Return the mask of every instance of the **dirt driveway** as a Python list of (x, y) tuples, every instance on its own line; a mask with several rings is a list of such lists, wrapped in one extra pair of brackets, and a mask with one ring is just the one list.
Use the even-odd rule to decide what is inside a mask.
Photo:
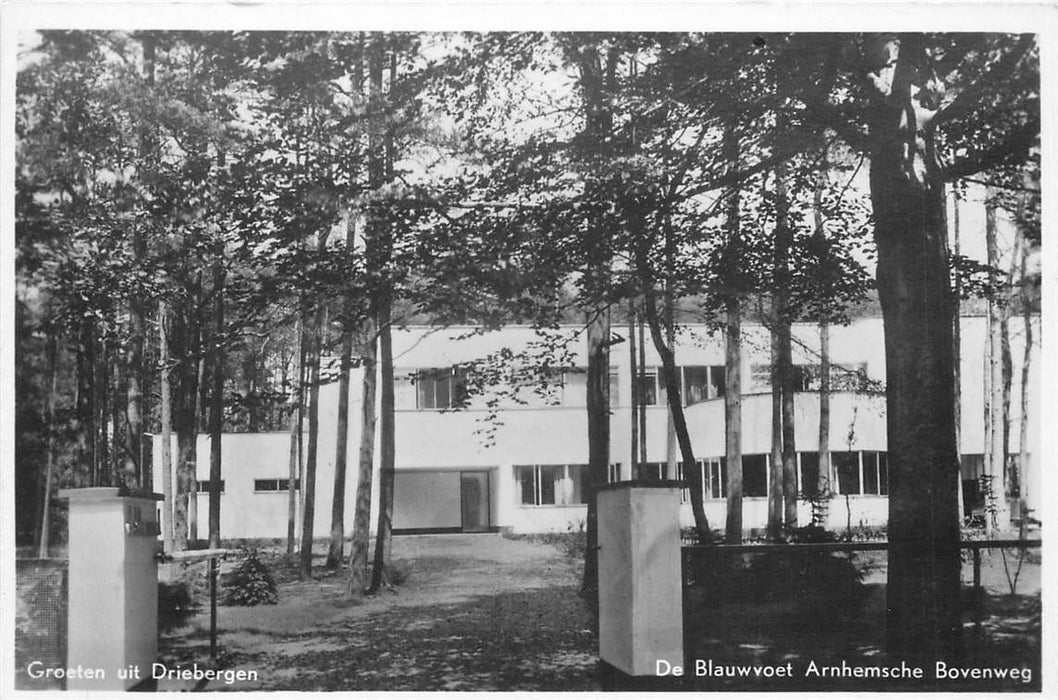
[[(345, 575), (323, 572), (311, 582), (290, 581), (280, 587), (280, 602), (277, 606), (219, 607), (221, 662), (230, 669), (257, 673), (256, 680), (198, 682), (198, 689), (212, 690), (596, 690), (597, 644), (586, 609), (579, 597), (576, 564), (554, 546), (505, 538), (492, 534), (403, 536), (393, 539), (393, 560), (408, 572), (408, 580), (395, 591), (353, 603), (345, 593)], [(168, 667), (208, 666), (208, 609), (195, 616), (188, 625), (162, 637), (160, 653)], [(161, 681), (158, 690), (187, 689), (188, 683)]]

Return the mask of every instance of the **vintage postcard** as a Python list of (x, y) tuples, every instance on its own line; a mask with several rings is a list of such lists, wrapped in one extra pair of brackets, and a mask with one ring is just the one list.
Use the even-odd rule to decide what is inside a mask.
[(1043, 236), (1053, 218), (1055, 7), (1031, 3), (213, 3), (7, 3), (0, 7), (0, 203), (3, 308), (0, 693), (22, 697), (90, 692), (469, 691), (908, 693), (1055, 693), (1054, 572), (1044, 531), (1055, 529), (1054, 252)]

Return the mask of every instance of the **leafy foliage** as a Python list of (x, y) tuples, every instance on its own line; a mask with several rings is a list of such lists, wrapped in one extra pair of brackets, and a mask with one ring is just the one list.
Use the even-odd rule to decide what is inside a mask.
[(228, 591), (224, 601), (229, 605), (275, 605), (278, 600), (278, 586), (269, 568), (260, 558), (256, 550), (247, 550), (244, 560), (234, 570), (223, 576), (223, 584)]

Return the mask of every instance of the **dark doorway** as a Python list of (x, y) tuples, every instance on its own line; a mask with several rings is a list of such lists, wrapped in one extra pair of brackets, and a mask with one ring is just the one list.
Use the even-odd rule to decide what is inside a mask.
[(489, 474), (486, 470), (476, 472), (461, 472), (460, 476), (461, 490), (461, 508), (462, 528), (463, 532), (486, 532), (490, 527)]

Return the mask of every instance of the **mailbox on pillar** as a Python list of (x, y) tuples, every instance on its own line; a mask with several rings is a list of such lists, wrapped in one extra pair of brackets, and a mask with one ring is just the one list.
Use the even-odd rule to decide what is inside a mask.
[(149, 677), (157, 652), (157, 575), (156, 544), (159, 531), (156, 504), (161, 497), (155, 494), (130, 495), (118, 488), (61, 489), (59, 496), (69, 500), (68, 630), (67, 659), (69, 668), (89, 671), (67, 677), (67, 690), (119, 690), (131, 688)]
[(600, 657), (602, 661), (631, 676), (654, 675), (661, 659), (672, 665), (683, 665), (683, 634), (679, 512), (680, 492), (678, 482), (632, 482), (611, 483), (598, 491), (599, 597)]

